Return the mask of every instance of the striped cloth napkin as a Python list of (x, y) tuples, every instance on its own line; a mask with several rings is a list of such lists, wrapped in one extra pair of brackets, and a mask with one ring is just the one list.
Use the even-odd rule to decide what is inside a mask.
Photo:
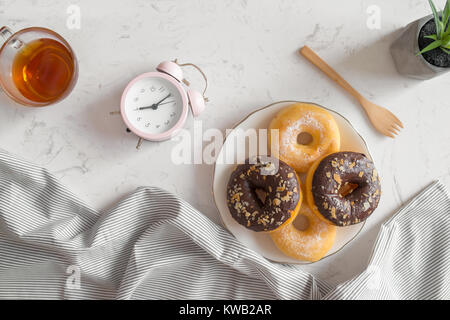
[(7, 299), (227, 299), (450, 299), (450, 198), (442, 182), (434, 182), (382, 226), (367, 269), (357, 277), (335, 288), (307, 273), (299, 266), (274, 263), (244, 247), (223, 228), (215, 224), (187, 203), (172, 194), (157, 188), (141, 187), (108, 210), (98, 211), (83, 203), (45, 170), (0, 151), (0, 298)]

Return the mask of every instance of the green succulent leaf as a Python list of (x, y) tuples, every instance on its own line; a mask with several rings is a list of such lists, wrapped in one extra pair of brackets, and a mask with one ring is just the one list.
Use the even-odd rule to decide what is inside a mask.
[(449, 25), (450, 17), (450, 0), (447, 0), (446, 3), (444, 10), (444, 17), (443, 21), (444, 29), (444, 34), (443, 32), (444, 37), (450, 34), (450, 29)]
[(447, 24), (448, 20), (450, 16), (450, 4), (449, 6), (450, 0), (447, 0), (443, 12), (442, 17), (442, 21), (445, 27)]
[(436, 27), (436, 33), (439, 39), (442, 34), (441, 33), (441, 22), (435, 6), (432, 0), (428, 0), (429, 3), (433, 13), (434, 20)]
[(418, 53), (417, 54), (417, 55), (422, 54), (426, 52), (430, 51), (441, 46), (442, 44), (442, 40), (436, 40), (434, 41), (423, 49)]
[(435, 35), (427, 35), (423, 37), (426, 38), (434, 40), (437, 40), (437, 36)]
[(450, 35), (446, 36), (443, 40), (442, 38), (442, 45), (440, 45), (446, 48), (449, 48), (450, 50)]
[(445, 53), (450, 54), (450, 50), (442, 47), (439, 48), (445, 52)]
[(440, 33), (438, 33), (438, 38), (441, 39), (444, 37), (444, 32), (445, 28), (443, 22), (439, 20), (438, 24), (439, 22)]
[(446, 28), (448, 29), (443, 33), (443, 37), (444, 37), (450, 34), (450, 28)]

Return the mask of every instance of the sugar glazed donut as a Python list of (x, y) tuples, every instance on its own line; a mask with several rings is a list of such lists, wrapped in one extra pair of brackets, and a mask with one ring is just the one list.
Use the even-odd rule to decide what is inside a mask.
[(276, 246), (286, 255), (295, 259), (313, 262), (322, 259), (331, 248), (334, 242), (336, 234), (336, 227), (323, 221), (314, 214), (306, 202), (303, 202), (297, 217), (297, 219), (303, 216), (307, 221), (305, 229), (299, 230), (293, 223), (283, 226), (279, 229), (274, 231), (270, 235)]
[(380, 199), (381, 193), (380, 179), (372, 161), (367, 158), (364, 154), (353, 152), (338, 152), (326, 156), (316, 161), (310, 169), (307, 176), (306, 183), (306, 188), (307, 200), (314, 213), (323, 220), (337, 226), (346, 226), (359, 223), (367, 219), (377, 207)]
[[(296, 103), (280, 111), (271, 122), (269, 126), (269, 144), (272, 155), (276, 156), (277, 152), (273, 148), (278, 148), (278, 157), (292, 167), (298, 172), (306, 172), (313, 163), (319, 158), (327, 154), (339, 151), (340, 147), (340, 136), (339, 129), (333, 117), (324, 109), (314, 105), (303, 103)], [(278, 129), (278, 141), (273, 139), (271, 129)]]
[(301, 204), (302, 198), (300, 187), (300, 182), (294, 170), (284, 162), (277, 159), (265, 157), (257, 157), (251, 161), (248, 158), (244, 164), (238, 165), (231, 175), (227, 187), (227, 201), (228, 207), (233, 218), (240, 224), (254, 231), (272, 231), (293, 220), (297, 214)]

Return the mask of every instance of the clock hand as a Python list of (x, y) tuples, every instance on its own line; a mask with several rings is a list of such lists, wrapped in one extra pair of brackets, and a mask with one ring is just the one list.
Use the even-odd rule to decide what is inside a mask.
[(157, 110), (158, 106), (165, 100), (171, 96), (170, 92), (168, 95), (156, 103), (155, 103), (150, 106), (143, 107), (136, 109), (139, 110), (148, 109), (150, 108), (154, 110)]
[[(152, 106), (139, 107), (135, 109), (133, 109), (133, 111), (137, 111), (142, 110), (154, 108), (154, 105), (150, 105)], [(174, 101), (167, 101), (169, 102), (164, 102), (159, 104), (158, 106), (161, 106), (167, 104), (174, 103)]]
[(167, 96), (162, 99), (157, 103), (156, 102), (157, 105), (164, 101), (165, 100), (172, 95), (171, 94), (170, 92)]
[(170, 92), (169, 94), (158, 102), (152, 105), (153, 110), (156, 110), (161, 103), (172, 95), (171, 94)]

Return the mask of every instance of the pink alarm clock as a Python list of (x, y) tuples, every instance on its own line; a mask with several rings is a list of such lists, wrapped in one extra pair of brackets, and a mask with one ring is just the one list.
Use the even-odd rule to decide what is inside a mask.
[[(206, 91), (207, 81), (203, 72), (196, 66), (192, 64), (178, 64), (176, 60), (174, 62), (168, 61), (163, 62), (158, 65), (155, 72), (150, 72), (142, 74), (133, 79), (126, 87), (121, 98), (120, 113), (129, 130), (139, 137), (138, 148), (143, 139), (151, 141), (161, 141), (169, 139), (175, 135), (182, 128), (186, 121), (189, 111), (189, 104), (195, 118), (205, 109), (205, 103), (204, 92)], [(184, 80), (181, 67), (190, 65), (198, 69), (205, 79), (206, 85), (202, 96), (200, 92), (185, 88), (183, 82), (188, 85), (189, 83)]]

